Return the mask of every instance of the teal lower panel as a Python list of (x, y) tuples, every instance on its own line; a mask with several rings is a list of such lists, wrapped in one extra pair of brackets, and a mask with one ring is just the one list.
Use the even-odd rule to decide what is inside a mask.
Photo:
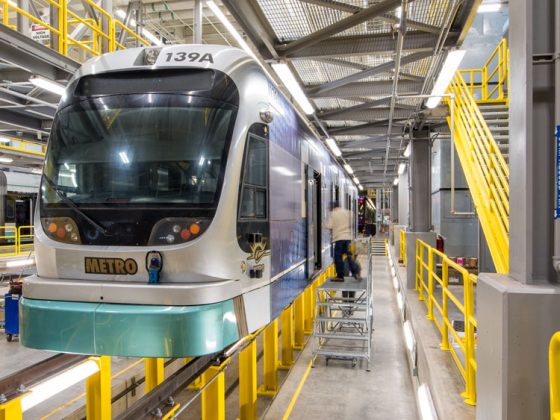
[(232, 300), (207, 305), (193, 306), (171, 306), (104, 304), (76, 302), (48, 301), (23, 298), (20, 302), (20, 340), (24, 346), (39, 349), (73, 353), (137, 357), (180, 357), (197, 356), (218, 352), (239, 339), (237, 324)]

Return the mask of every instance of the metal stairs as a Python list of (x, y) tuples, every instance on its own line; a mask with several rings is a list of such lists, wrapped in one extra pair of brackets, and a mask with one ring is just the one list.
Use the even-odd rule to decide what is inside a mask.
[(372, 255), (377, 256), (385, 256), (387, 255), (386, 244), (386, 240), (384, 239), (373, 239), (372, 237), (371, 244)]
[(371, 270), (372, 248), (372, 241), (367, 238), (367, 252), (366, 256), (367, 264), (367, 276), (358, 281), (352, 277), (345, 277), (343, 282), (334, 281), (330, 278), (317, 288), (316, 297), (314, 327), (312, 346), (314, 364), (318, 356), (325, 356), (327, 365), (330, 359), (338, 359), (351, 361), (354, 367), (359, 359), (367, 360), (367, 371), (370, 371), (370, 365), (372, 345), (371, 341), (373, 320), (372, 274)]
[(491, 103), (487, 104), (479, 104), (478, 106), (484, 119), (505, 160), (509, 165), (509, 107), (504, 103)]

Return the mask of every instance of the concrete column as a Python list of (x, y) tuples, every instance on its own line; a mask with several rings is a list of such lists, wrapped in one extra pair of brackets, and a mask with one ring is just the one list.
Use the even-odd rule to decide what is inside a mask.
[(409, 190), (408, 171), (408, 167), (404, 173), (398, 176), (399, 181), (398, 188), (398, 224), (409, 226), (409, 210), (410, 206), (409, 199)]
[(413, 131), (413, 139), (411, 143), (410, 168), (410, 230), (413, 232), (427, 232), (431, 230), (431, 146), (428, 130)]
[(550, 56), (559, 49), (554, 45), (555, 13), (560, 5), (558, 0), (510, 0), (510, 27), (516, 29), (509, 34), (511, 71), (510, 98), (510, 144), (509, 151), (510, 173), (510, 275), (483, 274), (479, 276), (476, 299), (478, 323), (477, 376), (477, 420), (513, 420), (549, 418), (548, 345), (551, 335), (560, 328), (560, 291), (552, 265), (553, 244), (554, 152), (554, 60), (540, 61), (544, 54)]
[[(113, 15), (113, 0), (101, 0), (101, 6), (103, 10), (112, 15)], [(110, 34), (109, 20), (103, 15), (101, 15), (101, 28), (104, 34)], [(109, 41), (103, 37), (101, 42), (102, 48), (103, 53), (109, 52)]]
[(393, 186), (391, 191), (391, 195), (390, 210), (391, 214), (390, 219), (391, 219), (391, 223), (398, 223), (399, 217), (398, 218), (399, 212), (399, 202), (398, 198), (399, 190), (398, 186)]

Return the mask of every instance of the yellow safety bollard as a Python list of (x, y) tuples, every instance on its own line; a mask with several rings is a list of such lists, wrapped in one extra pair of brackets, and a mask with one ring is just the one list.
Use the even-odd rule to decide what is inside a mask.
[(225, 377), (222, 366), (224, 366), (227, 360), (220, 366), (212, 366), (205, 371), (202, 376), (203, 383), (206, 384), (213, 380), (202, 392), (201, 402), (202, 408), (202, 420), (225, 420)]
[(109, 420), (112, 418), (111, 413), (111, 360), (109, 356), (101, 356), (92, 358), (99, 366), (99, 371), (86, 379), (86, 418), (89, 420)]
[(239, 420), (255, 420), (257, 417), (257, 349), (256, 342), (254, 339), (247, 347), (240, 352), (239, 359)]
[(312, 334), (313, 330), (313, 316), (314, 304), (313, 306), (314, 300), (313, 289), (312, 285), (309, 285), (304, 292), (305, 325), (304, 332), (306, 334)]
[(295, 338), (293, 348), (297, 350), (302, 350), (305, 344), (304, 329), (304, 314), (305, 310), (304, 293), (301, 293), (296, 299), (294, 303), (294, 322)]
[(278, 388), (278, 319), (276, 319), (267, 326), (263, 333), (263, 350), (264, 354), (263, 367), (263, 371), (264, 383), (258, 388), (258, 394), (272, 397), (276, 395)]
[(145, 393), (147, 394), (152, 390), (158, 385), (164, 381), (164, 358), (145, 358)]
[(9, 401), (0, 405), (0, 420), (19, 420), (23, 419), (22, 409), (21, 404), (21, 399), (23, 396), (17, 398)]
[(282, 346), (282, 353), (281, 362), (278, 368), (285, 370), (289, 370), (293, 364), (293, 307), (294, 306), (290, 305), (285, 308), (281, 315)]

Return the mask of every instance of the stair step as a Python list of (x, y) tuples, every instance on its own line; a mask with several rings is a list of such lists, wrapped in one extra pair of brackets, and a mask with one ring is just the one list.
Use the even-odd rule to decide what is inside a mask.
[(501, 120), (510, 118), (509, 117), (509, 112), (495, 112), (486, 111), (482, 112), (482, 114), (485, 118), (485, 119), (492, 118), (501, 119)]
[(352, 307), (352, 309), (358, 308), (361, 309), (365, 308), (368, 306), (364, 303), (340, 302), (326, 302), (316, 301), (316, 305), (318, 306), (333, 307)]
[(320, 349), (315, 352), (319, 355), (328, 356), (346, 358), (362, 358), (367, 359), (369, 358), (367, 352), (361, 352), (337, 350)]
[(491, 125), (504, 126), (508, 126), (509, 124), (509, 119), (489, 119), (485, 118), (486, 123), (489, 127)]
[(324, 317), (317, 317), (316, 319), (315, 317), (315, 322), (336, 322), (355, 323), (366, 324), (367, 320), (365, 319), (356, 318), (352, 318)]
[(314, 332), (314, 337), (320, 338), (331, 339), (351, 340), (364, 341), (368, 341), (369, 337), (361, 335), (339, 334), (316, 333), (315, 333)]

